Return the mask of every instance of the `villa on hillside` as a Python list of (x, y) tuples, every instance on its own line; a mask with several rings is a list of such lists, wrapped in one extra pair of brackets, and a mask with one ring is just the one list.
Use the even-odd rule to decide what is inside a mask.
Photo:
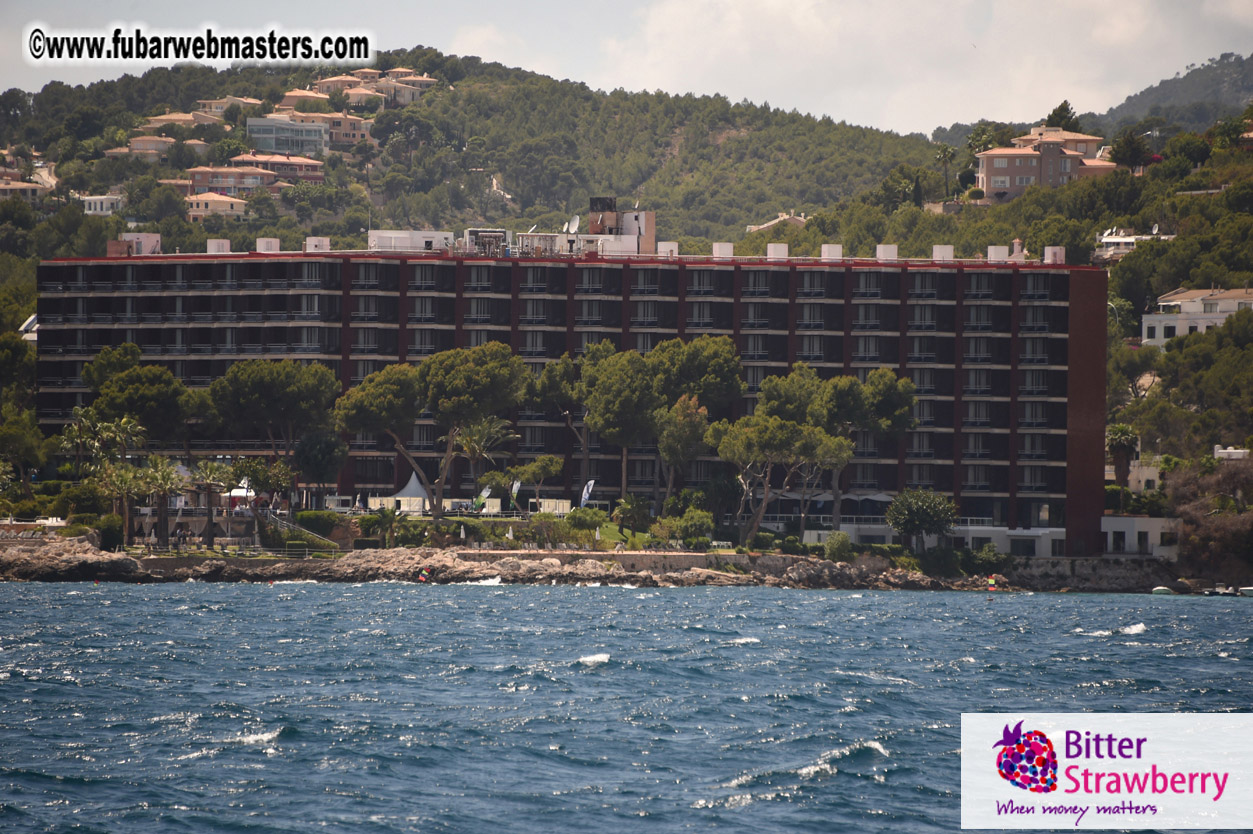
[(1253, 289), (1247, 288), (1227, 289), (1190, 289), (1178, 288), (1158, 298), (1158, 312), (1144, 315), (1142, 321), (1142, 344), (1162, 346), (1171, 338), (1197, 332), (1204, 332), (1222, 325), (1230, 315), (1240, 310), (1253, 308)]
[(1029, 186), (1038, 185), (1053, 188), (1084, 177), (1099, 176), (1116, 169), (1115, 164), (1098, 156), (1102, 138), (1066, 131), (1060, 128), (1037, 126), (1026, 135), (1015, 138), (1012, 147), (994, 148), (977, 154), (976, 186), (984, 191), (986, 202), (1005, 202), (1022, 195)]

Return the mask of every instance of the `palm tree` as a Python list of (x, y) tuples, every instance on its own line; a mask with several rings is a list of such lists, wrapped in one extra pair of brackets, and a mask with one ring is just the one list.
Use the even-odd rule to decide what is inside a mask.
[(162, 549), (169, 549), (169, 495), (185, 490), (188, 484), (187, 479), (168, 458), (153, 455), (149, 459), (147, 468), (140, 471), (140, 478), (144, 489), (154, 496), (157, 503), (158, 516), (157, 525), (159, 543)]
[[(493, 450), (502, 445), (516, 441), (520, 437), (512, 429), (509, 421), (494, 415), (489, 415), (462, 428), (457, 434), (454, 440), (457, 456), (465, 458), (470, 465), (472, 480), (477, 483), (480, 476), (479, 467), (486, 462), (494, 462), (497, 456)], [(446, 438), (441, 438), (440, 443), (446, 442)]]
[(82, 477), (84, 458), (95, 458), (100, 454), (99, 433), (99, 421), (94, 411), (88, 407), (74, 406), (71, 422), (63, 428), (60, 438), (60, 451), (66, 454), (73, 453), (75, 457), (75, 471), (78, 477)]
[(949, 182), (949, 166), (957, 158), (957, 148), (946, 144), (941, 144), (935, 154), (935, 160), (941, 164), (943, 168), (944, 186), (944, 197), (946, 200), (950, 193)]
[(1120, 423), (1111, 425), (1107, 430), (1106, 447), (1114, 467), (1116, 484), (1121, 488), (1119, 496), (1119, 510), (1120, 514), (1125, 510), (1125, 491), (1128, 487), (1131, 460), (1138, 448), (1139, 438), (1130, 425)]
[(193, 474), (193, 483), (205, 491), (208, 514), (208, 518), (204, 534), (204, 541), (209, 549), (213, 549), (215, 534), (215, 496), (226, 488), (232, 482), (232, 472), (231, 467), (224, 463), (212, 460), (202, 460), (197, 464)]
[(130, 507), (132, 500), (144, 493), (136, 467), (123, 463), (105, 463), (100, 466), (95, 477), (98, 486), (113, 498), (113, 510), (116, 514), (120, 507), (123, 524), (123, 547), (129, 544), (131, 538), (130, 519)]
[(400, 514), (393, 507), (382, 507), (377, 511), (378, 525), (378, 531), (382, 539), (385, 548), (393, 548), (396, 533), (401, 521)]
[(633, 537), (638, 529), (646, 529), (651, 519), (650, 503), (645, 497), (629, 495), (621, 499), (613, 511), (612, 518), (618, 525), (618, 533), (622, 535), (624, 526), (631, 531)]

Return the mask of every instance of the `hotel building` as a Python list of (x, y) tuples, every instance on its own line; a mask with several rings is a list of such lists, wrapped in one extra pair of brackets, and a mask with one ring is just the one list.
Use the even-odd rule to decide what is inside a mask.
[[(721, 334), (735, 340), (749, 392), (738, 413), (749, 410), (762, 380), (803, 360), (825, 377), (889, 368), (916, 384), (915, 427), (903, 436), (856, 435), (854, 460), (842, 471), (842, 527), (864, 543), (892, 535), (881, 518), (894, 493), (913, 486), (952, 495), (963, 518), (955, 536), (976, 547), (989, 540), (1020, 555), (1090, 555), (1102, 550), (1105, 368), (1106, 272), (1063, 264), (1053, 248), (1042, 262), (1010, 261), (1004, 247), (991, 247), (988, 260), (954, 260), (948, 246), (926, 260), (897, 260), (894, 247), (880, 247), (878, 259), (846, 259), (838, 246), (824, 246), (822, 258), (791, 258), (775, 243), (768, 258), (734, 257), (729, 244), (715, 244), (715, 257), (676, 257), (672, 244), (657, 243), (661, 255), (543, 254), (507, 247), (490, 257), (459, 248), (431, 251), (277, 252), (158, 255), (48, 261), (38, 269), (38, 413), (46, 429), (53, 431), (92, 396), (81, 380), (82, 368), (101, 348), (130, 342), (140, 346), (144, 362), (162, 364), (193, 388), (207, 385), (236, 361), (264, 358), (319, 362), (333, 369), (346, 388), (393, 362), (419, 362), (437, 351), (501, 340), (537, 371), (542, 364), (605, 339), (645, 353), (665, 339)], [(410, 476), (384, 438), (356, 436), (339, 486), (342, 493), (389, 495)], [(571, 455), (565, 482), (550, 486), (551, 497), (578, 497), (581, 456), (558, 415), (523, 412), (516, 416), (519, 459), (546, 453)], [(619, 451), (593, 437), (591, 471), (598, 498), (614, 498), (620, 489)], [(631, 449), (627, 489), (650, 494), (659, 479), (654, 449)], [(267, 442), (198, 440), (192, 451), (212, 455), (264, 454)], [(437, 427), (419, 418), (409, 448), (435, 470)], [(701, 460), (689, 474), (689, 484), (708, 480), (716, 463)], [(449, 481), (454, 494), (472, 495), (473, 483), (459, 474)], [(831, 516), (834, 495), (810, 513)], [(769, 519), (788, 511), (786, 495)]]

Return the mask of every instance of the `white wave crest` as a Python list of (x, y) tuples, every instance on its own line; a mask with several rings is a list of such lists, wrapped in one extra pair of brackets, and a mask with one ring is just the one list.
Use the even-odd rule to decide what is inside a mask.
[(1141, 634), (1147, 631), (1147, 626), (1143, 623), (1138, 623), (1136, 624), (1118, 629), (1121, 634), (1128, 635), (1134, 635)]
[(740, 637), (728, 641), (732, 645), (742, 645), (757, 644), (762, 643), (760, 639), (752, 637)]
[(261, 733), (246, 734), (226, 739), (225, 741), (230, 743), (253, 744), (268, 743), (277, 739), (282, 731), (282, 729)]
[(576, 662), (582, 665), (592, 667), (610, 662), (610, 654), (606, 653), (599, 653), (580, 657)]

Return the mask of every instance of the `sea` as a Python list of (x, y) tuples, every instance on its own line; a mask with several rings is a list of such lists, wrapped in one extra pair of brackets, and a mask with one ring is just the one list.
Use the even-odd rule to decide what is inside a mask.
[(963, 712), (1157, 711), (1178, 712), (1247, 711), (1253, 702), (1252, 600), (1132, 595), (787, 590), (760, 588), (671, 588), (313, 583), (120, 585), (0, 584), (0, 832), (729, 832), (950, 831), (960, 828), (960, 717)]

